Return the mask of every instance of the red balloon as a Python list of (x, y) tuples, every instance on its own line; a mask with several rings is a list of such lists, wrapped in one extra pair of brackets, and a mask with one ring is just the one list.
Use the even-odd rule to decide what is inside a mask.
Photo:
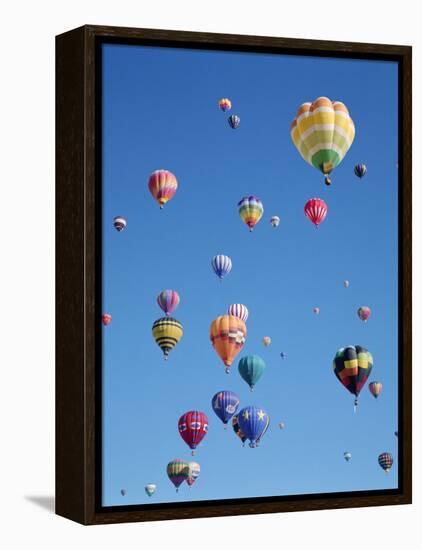
[(328, 211), (328, 207), (324, 200), (317, 198), (309, 199), (305, 205), (304, 210), (305, 214), (312, 223), (317, 227), (318, 227), (321, 222), (324, 221)]
[(102, 322), (104, 326), (106, 326), (110, 324), (112, 320), (112, 316), (110, 314), (106, 313), (105, 312), (102, 316)]
[(208, 430), (208, 418), (203, 412), (195, 410), (187, 412), (180, 417), (178, 424), (179, 432), (182, 438), (192, 451), (192, 455), (194, 454), (194, 450), (206, 435)]

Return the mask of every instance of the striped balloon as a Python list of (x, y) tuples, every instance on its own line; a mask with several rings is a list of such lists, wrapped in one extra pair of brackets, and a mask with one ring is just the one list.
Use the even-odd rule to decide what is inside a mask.
[(238, 128), (240, 124), (240, 117), (236, 115), (232, 115), (228, 118), (228, 122), (231, 128), (234, 129)]
[(164, 317), (155, 321), (152, 328), (152, 333), (156, 342), (163, 352), (164, 357), (167, 361), (168, 353), (173, 349), (183, 336), (183, 328), (181, 323), (172, 317)]
[(328, 175), (343, 159), (353, 142), (355, 134), (355, 127), (347, 108), (342, 102), (332, 101), (326, 97), (319, 97), (313, 103), (309, 102), (304, 103), (300, 106), (296, 116), (291, 125), (291, 137), (295, 146), (304, 160), (322, 172), (327, 178), (326, 184), (330, 183)]
[(219, 254), (221, 255), (215, 255), (211, 262), (212, 267), (217, 276), (222, 279), (231, 271), (232, 267), (232, 262), (229, 256)]
[(385, 452), (380, 454), (378, 458), (378, 462), (382, 469), (384, 469), (386, 473), (388, 473), (392, 466), (394, 461), (393, 462), (393, 457), (389, 452)]
[(358, 403), (358, 395), (365, 384), (371, 372), (373, 365), (373, 358), (371, 353), (364, 347), (358, 345), (354, 346), (347, 346), (338, 350), (333, 361), (333, 365), (334, 373), (337, 378), (347, 390), (355, 396), (355, 409)]
[(365, 164), (356, 164), (354, 168), (354, 172), (357, 177), (362, 178), (367, 172), (367, 168)]
[(113, 225), (115, 229), (119, 232), (123, 230), (126, 227), (127, 223), (126, 219), (124, 217), (120, 216), (116, 216), (113, 220)]
[(164, 312), (166, 316), (170, 316), (171, 314), (176, 308), (180, 302), (180, 298), (178, 293), (174, 290), (166, 289), (161, 292), (157, 297), (157, 302), (159, 306)]
[(223, 98), (219, 100), (219, 108), (224, 112), (228, 111), (230, 110), (232, 105), (231, 102), (228, 98)]
[(231, 304), (228, 309), (227, 313), (230, 315), (240, 318), (242, 321), (246, 322), (249, 314), (246, 306), (242, 304)]
[(382, 390), (382, 383), (377, 381), (374, 381), (369, 384), (369, 390), (372, 395), (376, 398), (379, 396)]
[(180, 459), (175, 459), (168, 463), (167, 468), (167, 474), (170, 480), (176, 488), (177, 493), (180, 485), (188, 478), (189, 472), (189, 467), (188, 463)]
[(371, 309), (367, 306), (362, 306), (360, 307), (359, 307), (357, 312), (358, 316), (363, 322), (367, 322), (371, 314)]
[(264, 211), (262, 201), (257, 197), (252, 195), (243, 197), (238, 203), (239, 214), (243, 222), (248, 226), (251, 232), (257, 223), (258, 223), (262, 216)]
[(230, 367), (236, 357), (243, 347), (246, 339), (247, 331), (245, 323), (240, 319), (234, 316), (228, 315), (224, 315), (216, 318), (212, 323), (210, 329), (210, 338), (214, 348), (226, 367), (226, 373), (230, 373)]
[(150, 175), (148, 185), (150, 191), (155, 200), (159, 203), (161, 209), (175, 194), (178, 187), (178, 183), (175, 175), (171, 171), (161, 169), (155, 171)]
[(313, 224), (317, 227), (323, 222), (326, 217), (328, 211), (328, 207), (324, 200), (317, 198), (312, 198), (305, 203), (304, 209), (304, 213)]

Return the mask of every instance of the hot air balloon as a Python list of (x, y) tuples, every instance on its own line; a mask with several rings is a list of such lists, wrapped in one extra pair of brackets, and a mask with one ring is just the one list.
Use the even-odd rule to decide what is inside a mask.
[(121, 232), (126, 227), (127, 223), (126, 219), (124, 217), (120, 216), (116, 216), (113, 220), (113, 225), (115, 229), (119, 232)]
[(271, 225), (274, 227), (278, 227), (278, 226), (280, 222), (280, 218), (277, 216), (272, 216), (270, 220)]
[(382, 390), (382, 383), (377, 381), (376, 381), (369, 383), (369, 390), (374, 397), (377, 398), (380, 394)]
[(225, 429), (228, 422), (236, 412), (238, 408), (240, 401), (238, 397), (234, 392), (225, 390), (216, 393), (213, 397), (211, 403), (213, 409), (215, 413), (220, 419), (223, 422)]
[(265, 425), (264, 429), (256, 441), (256, 446), (260, 446), (259, 445), (262, 439), (269, 427), (270, 423), (270, 417), (267, 415), (265, 419)]
[(393, 464), (393, 456), (388, 452), (384, 452), (380, 454), (378, 458), (378, 462), (381, 468), (387, 473), (389, 472)]
[(246, 322), (248, 318), (248, 311), (247, 307), (242, 304), (231, 304), (228, 309), (227, 313), (230, 315), (240, 318), (242, 321)]
[(167, 359), (169, 352), (173, 349), (183, 336), (183, 328), (181, 323), (174, 318), (170, 317), (164, 317), (155, 321), (152, 327), (152, 333), (156, 342), (163, 352), (165, 361)]
[(261, 377), (266, 367), (265, 363), (263, 359), (257, 355), (249, 355), (240, 359), (238, 367), (239, 372), (244, 381), (248, 384), (251, 390), (251, 392), (258, 381)]
[(188, 476), (186, 481), (189, 486), (190, 487), (191, 487), (199, 476), (200, 472), (200, 465), (196, 462), (191, 462), (187, 463), (189, 464), (189, 471)]
[(271, 338), (268, 336), (264, 336), (262, 340), (263, 345), (266, 347), (270, 346), (271, 344)]
[(397, 438), (398, 436), (398, 431), (395, 431), (394, 433)]
[(166, 203), (166, 202), (173, 198), (178, 188), (178, 183), (175, 175), (171, 171), (161, 169), (155, 171), (150, 175), (148, 185), (150, 191), (155, 200), (159, 203), (161, 210)]
[(107, 326), (111, 323), (112, 319), (112, 318), (111, 314), (107, 313), (104, 313), (102, 316), (102, 322), (104, 326)]
[(281, 430), (285, 428), (285, 426), (284, 422), (280, 422), (278, 425)]
[(247, 438), (242, 431), (239, 426), (238, 420), (238, 416), (236, 415), (234, 415), (232, 419), (232, 423), (233, 429), (235, 433), (241, 440), (243, 444), (243, 447), (247, 439)]
[(347, 280), (346, 279), (343, 283), (345, 288), (349, 288), (350, 284), (351, 283)]
[(291, 137), (302, 158), (324, 174), (326, 184), (330, 185), (331, 181), (328, 176), (332, 171), (342, 160), (353, 142), (355, 134), (355, 128), (346, 106), (338, 101), (332, 101), (325, 97), (319, 97), (313, 103), (309, 102), (303, 103), (299, 108), (296, 116), (291, 125)]
[(371, 309), (367, 306), (360, 306), (357, 312), (358, 316), (363, 322), (367, 322), (371, 314)]
[(224, 315), (216, 318), (212, 323), (210, 329), (210, 338), (213, 346), (226, 367), (226, 373), (230, 373), (230, 367), (237, 355), (242, 349), (246, 339), (247, 331), (245, 323), (240, 319), (231, 315)]
[(344, 457), (347, 462), (351, 460), (352, 456), (353, 455), (349, 452), (344, 452)]
[(193, 410), (185, 413), (181, 416), (178, 422), (178, 429), (182, 438), (192, 451), (193, 456), (196, 448), (206, 435), (208, 430), (208, 419), (204, 412)]
[(280, 355), (282, 359), (285, 359), (287, 356), (288, 355), (284, 352), (281, 352)]
[(189, 472), (189, 467), (188, 463), (180, 459), (175, 459), (168, 463), (167, 468), (167, 474), (170, 480), (175, 486), (177, 492), (180, 485), (188, 478)]
[(236, 115), (232, 115), (228, 117), (228, 122), (231, 128), (234, 129), (238, 128), (240, 124), (240, 117)]
[(357, 177), (362, 178), (367, 172), (367, 168), (365, 164), (356, 164), (354, 168), (354, 172)]
[(228, 98), (223, 98), (219, 100), (219, 108), (224, 112), (228, 111), (230, 110), (232, 105), (231, 102)]
[(321, 314), (320, 313), (320, 308), (318, 307), (314, 307), (313, 309), (313, 313), (317, 315)]
[(219, 254), (219, 255), (214, 256), (211, 262), (212, 267), (215, 273), (221, 280), (231, 271), (232, 267), (232, 262), (229, 256)]
[(258, 197), (250, 195), (242, 198), (238, 203), (239, 215), (243, 222), (249, 227), (249, 231), (252, 231), (256, 224), (258, 223), (262, 216), (264, 211), (262, 202)]
[(318, 228), (318, 227), (326, 217), (328, 211), (328, 207), (324, 200), (317, 198), (312, 198), (305, 203), (304, 210), (305, 214), (312, 223)]
[(147, 484), (145, 487), (145, 491), (148, 496), (150, 497), (155, 493), (156, 489), (156, 485), (154, 484)]
[(178, 293), (174, 290), (166, 289), (161, 292), (157, 297), (157, 302), (159, 306), (164, 312), (166, 316), (170, 316), (171, 314), (177, 307), (180, 302), (180, 298)]
[(254, 406), (247, 406), (239, 412), (238, 419), (239, 427), (246, 437), (250, 441), (249, 445), (252, 449), (257, 446), (257, 442), (266, 430), (268, 427), (268, 414), (261, 408)]
[(122, 496), (125, 496), (126, 494), (126, 490), (125, 489), (121, 489), (120, 493), (121, 493)]
[(364, 347), (358, 345), (356, 346), (349, 346), (339, 349), (336, 354), (333, 363), (334, 373), (338, 379), (348, 391), (355, 395), (355, 411), (358, 404), (358, 395), (366, 382), (371, 372), (373, 365), (373, 359), (371, 353)]

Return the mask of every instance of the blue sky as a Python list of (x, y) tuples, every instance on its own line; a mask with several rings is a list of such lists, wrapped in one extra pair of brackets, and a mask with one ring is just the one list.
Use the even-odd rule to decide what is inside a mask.
[[(397, 486), (397, 304), (397, 64), (386, 62), (104, 45), (103, 56), (103, 309), (114, 316), (111, 325), (103, 330), (103, 506), (393, 488)], [(323, 95), (345, 102), (356, 125), (356, 138), (344, 160), (332, 174), (333, 186), (325, 187), (322, 175), (302, 159), (292, 143), (289, 130), (299, 105)], [(251, 404), (263, 407), (272, 420), (259, 448), (244, 447), (229, 427), (226, 432), (211, 408), (211, 396), (224, 388), (238, 393), (242, 407)], [(353, 397), (334, 376), (331, 362), (338, 348), (351, 344), (364, 345), (374, 354), (374, 367), (369, 380), (381, 380), (384, 390), (377, 401), (363, 388), (357, 413), (353, 413)], [(201, 475), (191, 489), (184, 483), (177, 494), (166, 474), (167, 463), (175, 457), (191, 461), (190, 450), (178, 434), (177, 423), (182, 413), (195, 408), (208, 414), (209, 431), (193, 458), (201, 464)], [(208, 337), (211, 321), (238, 301), (249, 308), (247, 341), (228, 376)], [(153, 322), (163, 315), (156, 302), (157, 293), (166, 288), (176, 288), (182, 300), (174, 315), (184, 325), (184, 336), (166, 363), (150, 332)], [(177, 195), (161, 211), (147, 189), (149, 173), (160, 168), (171, 170), (179, 180)], [(237, 361), (246, 354), (258, 354), (266, 361), (266, 371), (252, 394), (237, 372)], [(246, 194), (259, 195), (264, 205), (264, 216), (251, 234), (238, 216), (237, 203)], [(322, 197), (330, 208), (326, 219), (318, 230), (304, 217), (303, 206), (310, 197)], [(211, 257), (220, 253), (231, 256), (233, 270), (221, 284), (210, 268)], [(221, 97), (229, 97), (242, 123), (233, 131), (216, 104)], [(377, 456), (386, 450), (392, 453), (396, 461), (388, 477), (378, 466)], [(374, 313), (366, 325), (357, 318), (356, 309), (368, 304)], [(369, 171), (361, 181), (353, 175), (353, 165), (364, 161)], [(127, 218), (127, 228), (118, 234), (111, 223), (117, 214)], [(150, 500), (143, 491), (146, 483), (157, 483), (157, 491)], [(273, 214), (281, 217), (279, 228), (273, 229), (268, 221)], [(265, 334), (272, 338), (272, 345), (265, 349), (260, 341)], [(342, 458), (345, 451), (353, 453), (349, 464)], [(311, 310), (320, 306), (319, 317)]]

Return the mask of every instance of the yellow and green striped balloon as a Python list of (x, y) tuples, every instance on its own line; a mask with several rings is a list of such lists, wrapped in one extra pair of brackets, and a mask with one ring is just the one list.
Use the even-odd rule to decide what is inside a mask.
[(296, 147), (304, 160), (322, 172), (325, 176), (325, 181), (328, 186), (331, 182), (328, 176), (331, 172), (343, 159), (353, 142), (355, 134), (355, 127), (347, 108), (342, 102), (332, 101), (326, 97), (320, 97), (313, 102), (305, 102), (300, 106), (296, 116), (291, 125), (291, 137)]

